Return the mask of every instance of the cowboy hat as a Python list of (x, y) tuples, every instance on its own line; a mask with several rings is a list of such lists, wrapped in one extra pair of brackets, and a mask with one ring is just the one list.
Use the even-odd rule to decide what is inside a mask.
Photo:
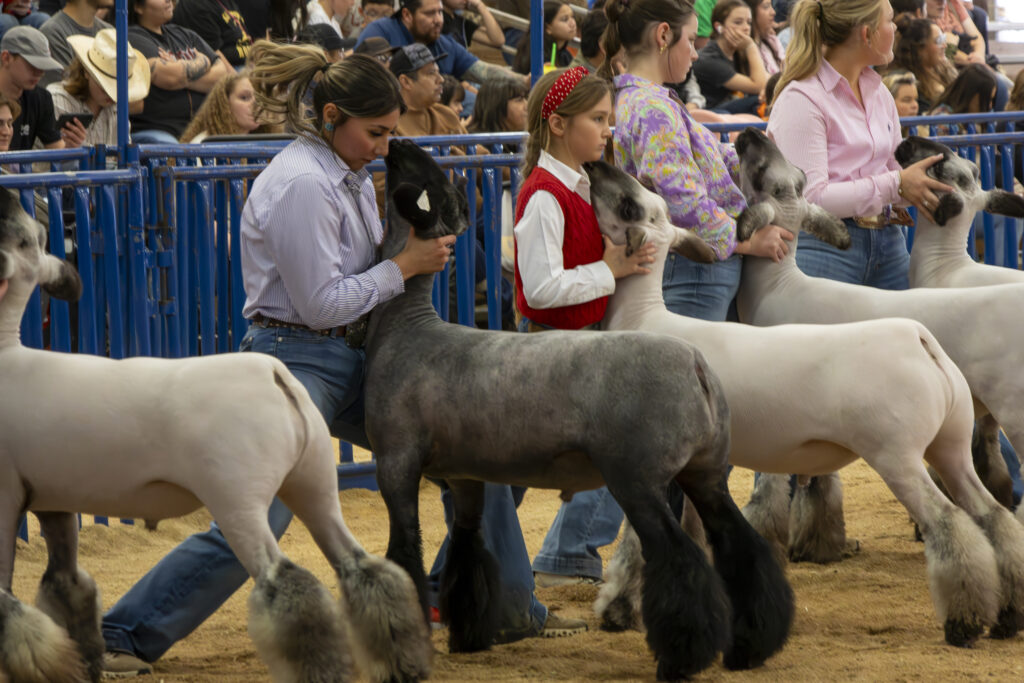
[[(96, 80), (111, 99), (117, 101), (116, 62), (116, 31), (112, 28), (100, 30), (94, 38), (86, 35), (68, 35), (67, 40), (86, 71)], [(128, 101), (132, 102), (144, 99), (148, 95), (150, 86), (150, 72), (148, 61), (140, 51), (132, 48), (127, 53), (129, 74), (128, 81)]]

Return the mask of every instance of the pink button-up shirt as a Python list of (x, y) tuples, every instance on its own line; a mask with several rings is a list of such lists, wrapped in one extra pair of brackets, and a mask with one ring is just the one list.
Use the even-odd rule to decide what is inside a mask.
[(787, 159), (806, 173), (807, 183), (804, 194), (807, 200), (842, 218), (880, 214), (886, 204), (903, 203), (898, 194), (900, 168), (894, 158), (894, 150), (901, 140), (898, 114), (893, 98), (876, 72), (868, 67), (862, 71), (859, 82), (863, 104), (857, 101), (849, 84), (825, 59), (816, 75), (788, 84), (775, 101), (766, 131)]

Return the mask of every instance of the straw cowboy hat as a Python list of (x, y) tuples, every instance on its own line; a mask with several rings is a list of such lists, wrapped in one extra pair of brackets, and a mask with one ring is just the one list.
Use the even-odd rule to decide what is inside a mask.
[[(68, 36), (67, 40), (87, 72), (98, 82), (109, 97), (116, 101), (117, 97), (116, 68), (116, 31), (112, 28), (100, 30), (94, 38), (86, 35), (76, 35)], [(148, 95), (150, 86), (150, 72), (148, 61), (140, 51), (130, 47), (127, 54), (129, 75), (128, 80), (128, 101), (132, 102), (144, 99)]]

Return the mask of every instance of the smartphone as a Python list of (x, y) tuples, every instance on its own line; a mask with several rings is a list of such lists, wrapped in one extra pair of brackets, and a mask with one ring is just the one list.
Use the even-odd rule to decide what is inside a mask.
[(56, 121), (56, 126), (59, 131), (66, 125), (75, 119), (79, 120), (83, 127), (88, 128), (91, 124), (94, 118), (93, 114), (82, 113), (78, 114), (63, 114), (58, 117)]

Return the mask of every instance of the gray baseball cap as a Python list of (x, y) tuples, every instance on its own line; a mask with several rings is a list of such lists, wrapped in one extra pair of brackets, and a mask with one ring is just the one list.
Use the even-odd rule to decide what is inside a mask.
[(64, 67), (51, 57), (48, 41), (44, 34), (36, 28), (25, 26), (17, 26), (6, 31), (0, 41), (0, 51), (6, 51), (22, 57), (36, 68), (45, 71), (62, 71)]

